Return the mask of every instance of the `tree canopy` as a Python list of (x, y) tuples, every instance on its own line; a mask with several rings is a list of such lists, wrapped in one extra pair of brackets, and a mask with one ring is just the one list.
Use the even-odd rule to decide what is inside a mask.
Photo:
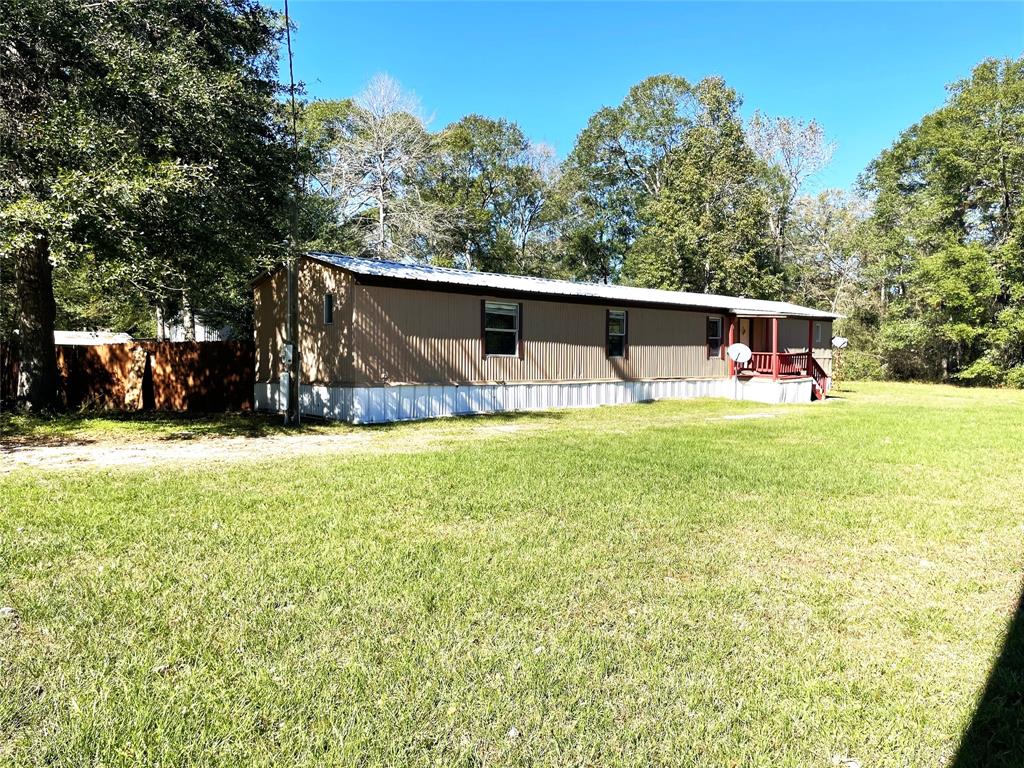
[(544, 274), (550, 271), (549, 254), (545, 249), (547, 229), (555, 220), (555, 205), (552, 201), (557, 164), (550, 148), (531, 143), (518, 126), (504, 119), (494, 120), (477, 115), (470, 115), (447, 127), (437, 136), (437, 152), (423, 175), (427, 196), (450, 212), (451, 231), (448, 246), (438, 254), (442, 262), (488, 271), (527, 274)]
[(947, 103), (907, 131), (867, 169), (861, 184), (873, 200), (873, 212), (869, 222), (880, 310), (877, 316), (880, 343), (876, 351), (888, 375), (922, 376), (988, 383), (1024, 381), (1021, 367), (1024, 362), (1024, 269), (1022, 195), (1024, 191), (1024, 59), (981, 62), (967, 79), (951, 85)]
[[(0, 42), (0, 244), (5, 276), (13, 273), (17, 296), (15, 317), (5, 322), (16, 327), (21, 359), (21, 397), (40, 408), (55, 406), (53, 272), (93, 293), (119, 286), (131, 300), (188, 312), (197, 307), (245, 316), (248, 297), (246, 286), (257, 264), (280, 248), (282, 213), (294, 164), (284, 138), (277, 95), (276, 46), (280, 28), (276, 14), (253, 0), (158, 0), (142, 4), (126, 0), (89, 4), (66, 0), (27, 0), (7, 6)], [(63, 298), (73, 304), (76, 291), (64, 291)], [(66, 316), (82, 315), (74, 308), (64, 307)]]
[(676, 134), (677, 145), (664, 157), (657, 193), (644, 203), (640, 212), (641, 232), (625, 257), (623, 275), (632, 282), (649, 287), (773, 298), (781, 293), (781, 268), (774, 258), (768, 222), (771, 175), (749, 146), (738, 114), (739, 98), (718, 78), (703, 80), (693, 91), (694, 114)]

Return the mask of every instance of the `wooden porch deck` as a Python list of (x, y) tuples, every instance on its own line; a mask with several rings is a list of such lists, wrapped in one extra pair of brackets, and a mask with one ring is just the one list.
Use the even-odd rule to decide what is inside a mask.
[(823, 399), (827, 395), (828, 383), (828, 375), (810, 352), (789, 353), (773, 352), (753, 352), (749, 362), (735, 364), (735, 374), (740, 375), (761, 375), (782, 378), (811, 377), (814, 381), (814, 394), (819, 399)]

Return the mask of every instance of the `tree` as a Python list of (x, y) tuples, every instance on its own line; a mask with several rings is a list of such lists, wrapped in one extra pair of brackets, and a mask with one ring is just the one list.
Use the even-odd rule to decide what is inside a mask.
[(308, 249), (357, 254), (365, 250), (365, 230), (368, 200), (354, 194), (356, 182), (363, 174), (356, 175), (359, 167), (343, 161), (341, 156), (347, 146), (347, 135), (352, 129), (352, 113), (356, 108), (352, 99), (317, 101), (301, 105), (298, 123), (299, 149), (299, 180), (298, 221), (299, 239)]
[(864, 267), (867, 262), (863, 234), (864, 222), (871, 211), (866, 201), (837, 189), (830, 189), (816, 195), (797, 198), (793, 205), (789, 254), (786, 264), (790, 299), (805, 305), (826, 308), (833, 312), (847, 312), (864, 299)]
[(936, 337), (943, 379), (948, 375), (949, 370), (964, 370), (966, 361), (978, 359), (981, 351), (979, 343), (994, 320), (1000, 287), (998, 277), (985, 247), (979, 243), (960, 244), (954, 243), (918, 260), (913, 280), (920, 287), (914, 292), (920, 303), (918, 315)]
[[(1021, 196), (1024, 192), (1024, 60), (989, 60), (977, 65), (970, 78), (950, 86), (948, 103), (910, 128), (871, 164), (860, 183), (875, 203), (870, 223), (880, 274), (883, 327), (898, 321), (904, 329), (912, 323), (928, 332), (930, 354), (909, 367), (903, 363), (911, 344), (887, 343), (884, 352), (891, 370), (933, 377), (954, 376), (962, 380), (993, 383), (1024, 363), (1020, 317), (1024, 314)], [(883, 343), (892, 334), (882, 333)]]
[(644, 228), (626, 257), (622, 275), (633, 283), (649, 287), (777, 298), (781, 290), (781, 273), (773, 260), (771, 236), (767, 228), (768, 194), (764, 181), (765, 169), (747, 144), (738, 114), (740, 100), (719, 78), (709, 78), (698, 84), (692, 95), (698, 108), (691, 125), (678, 137), (679, 145), (666, 157), (659, 191), (641, 210)]
[(13, 266), (18, 298), (16, 317), (21, 363), (19, 398), (25, 406), (42, 410), (57, 407), (53, 335), (55, 315), (54, 266), (71, 268), (79, 258), (95, 259), (157, 304), (173, 299), (183, 302), (213, 302), (261, 257), (270, 257), (267, 244), (279, 240), (278, 224), (292, 166), (277, 117), (276, 42), (280, 27), (274, 14), (251, 0), (165, 0), (144, 4), (121, 0), (88, 5), (68, 0), (28, 0), (7, 8), (0, 55), (0, 252)]
[(769, 209), (769, 224), (774, 240), (776, 261), (781, 266), (788, 252), (788, 230), (794, 204), (806, 181), (828, 165), (834, 151), (834, 145), (828, 142), (820, 125), (815, 120), (807, 121), (785, 117), (768, 117), (756, 110), (747, 128), (748, 140), (754, 151), (770, 170), (773, 193), (772, 203)]
[(452, 222), (451, 237), (441, 255), (442, 262), (483, 270), (521, 274), (550, 274), (552, 266), (548, 255), (556, 209), (551, 197), (559, 170), (552, 148), (530, 142), (513, 122), (470, 115), (445, 128), (437, 137), (437, 151), (424, 173), (424, 196), (447, 209)]
[(434, 138), (427, 131), (415, 97), (402, 91), (398, 83), (387, 75), (377, 75), (354, 101), (318, 103), (307, 107), (304, 133), (308, 148), (317, 162), (311, 173), (317, 193), (332, 201), (337, 225), (347, 231), (357, 233), (365, 253), (380, 258), (426, 258), (448, 238), (448, 222), (443, 208), (424, 198), (421, 192), (422, 173), (435, 152)]
[(619, 107), (604, 107), (591, 117), (564, 165), (561, 194), (566, 210), (566, 235), (587, 257), (582, 262), (588, 266), (586, 277), (610, 278), (617, 273), (622, 261), (642, 227), (641, 212), (649, 202), (660, 194), (665, 183), (668, 157), (680, 144), (685, 134), (696, 122), (700, 109), (693, 86), (683, 78), (671, 75), (658, 75), (644, 80), (632, 87)]
[(150, 295), (129, 281), (130, 272), (113, 260), (98, 258), (93, 254), (86, 254), (79, 258), (61, 260), (54, 268), (54, 289), (56, 308), (56, 324), (57, 328), (78, 329), (114, 330), (142, 337), (154, 337), (158, 331)]

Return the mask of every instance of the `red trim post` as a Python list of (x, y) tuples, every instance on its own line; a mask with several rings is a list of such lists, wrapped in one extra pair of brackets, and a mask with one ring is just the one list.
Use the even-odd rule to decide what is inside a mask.
[[(731, 346), (735, 343), (736, 325), (736, 318), (734, 314), (730, 319), (728, 340), (729, 342), (729, 346)], [(735, 363), (731, 356), (728, 359), (728, 373), (729, 377), (733, 377), (735, 374)]]
[(780, 371), (780, 361), (778, 349), (779, 325), (779, 319), (773, 316), (772, 321), (772, 376), (773, 380), (778, 380)]
[(813, 349), (814, 327), (814, 322), (812, 318), (811, 320), (808, 320), (808, 333), (807, 362), (806, 366), (807, 374), (811, 376), (812, 367)]

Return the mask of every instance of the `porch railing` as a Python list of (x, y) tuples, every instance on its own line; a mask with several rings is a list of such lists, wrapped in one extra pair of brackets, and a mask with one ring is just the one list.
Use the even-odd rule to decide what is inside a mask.
[(809, 374), (814, 380), (818, 388), (820, 398), (823, 399), (827, 396), (829, 380), (828, 375), (818, 361), (811, 357), (811, 362), (809, 370)]
[[(778, 353), (779, 361), (779, 374), (784, 375), (796, 375), (803, 374), (807, 369), (807, 353)], [(748, 362), (738, 366), (738, 370), (748, 370), (757, 373), (771, 374), (773, 370), (773, 352), (753, 352), (751, 358)]]
[(785, 375), (796, 375), (803, 374), (807, 369), (807, 353), (780, 353), (779, 358), (780, 358), (779, 373)]

